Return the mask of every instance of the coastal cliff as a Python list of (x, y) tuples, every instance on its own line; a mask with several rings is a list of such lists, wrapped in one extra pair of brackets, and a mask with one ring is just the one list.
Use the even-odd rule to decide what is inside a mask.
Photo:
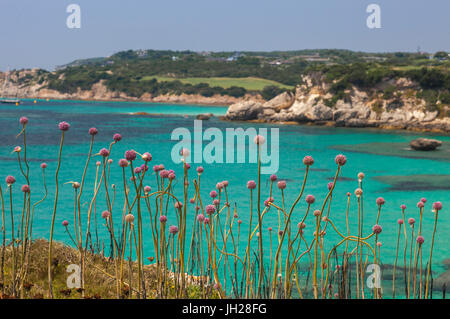
[(437, 110), (429, 110), (425, 99), (416, 96), (419, 89), (418, 84), (406, 78), (399, 78), (380, 84), (381, 86), (393, 88), (394, 94), (388, 96), (377, 93), (361, 90), (353, 85), (346, 89), (340, 98), (331, 92), (333, 83), (328, 83), (319, 77), (308, 76), (303, 77), (302, 84), (296, 87), (295, 92), (285, 92), (266, 102), (254, 101), (242, 101), (231, 105), (224, 118), (228, 120), (250, 121), (282, 123), (310, 123), (320, 125), (347, 127), (375, 127), (391, 129), (402, 129), (450, 133), (449, 105), (440, 104), (441, 112)]

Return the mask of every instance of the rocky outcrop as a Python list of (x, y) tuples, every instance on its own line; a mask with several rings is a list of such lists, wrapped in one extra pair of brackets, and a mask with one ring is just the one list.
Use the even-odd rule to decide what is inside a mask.
[(420, 138), (410, 141), (410, 145), (413, 150), (424, 151), (432, 151), (441, 146), (442, 142), (438, 140), (432, 139), (423, 138)]
[(198, 114), (196, 117), (197, 120), (208, 120), (214, 115), (211, 113), (204, 113), (202, 114)]
[(333, 96), (329, 91), (329, 86), (317, 79), (305, 77), (302, 85), (297, 86), (295, 93), (286, 92), (265, 103), (260, 101), (245, 101), (231, 104), (224, 119), (233, 120), (257, 120), (263, 122), (285, 122), (314, 123), (320, 125), (332, 125), (344, 127), (376, 127), (394, 129), (404, 129), (450, 133), (450, 117), (438, 118), (438, 111), (427, 111), (425, 101), (417, 98), (415, 94), (410, 94), (414, 84), (410, 81), (405, 79), (399, 79), (394, 83), (399, 90), (393, 99), (387, 99), (361, 91), (354, 87), (345, 91), (345, 98), (333, 102)]

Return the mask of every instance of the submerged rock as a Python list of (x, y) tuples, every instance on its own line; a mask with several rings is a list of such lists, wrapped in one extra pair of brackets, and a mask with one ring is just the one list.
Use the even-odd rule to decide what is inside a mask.
[(198, 114), (196, 117), (197, 120), (208, 120), (214, 115), (211, 113), (204, 113), (202, 114)]
[(410, 143), (411, 148), (415, 150), (424, 151), (430, 151), (434, 150), (442, 145), (442, 142), (438, 140), (433, 139), (421, 138), (417, 138), (419, 139), (412, 140)]

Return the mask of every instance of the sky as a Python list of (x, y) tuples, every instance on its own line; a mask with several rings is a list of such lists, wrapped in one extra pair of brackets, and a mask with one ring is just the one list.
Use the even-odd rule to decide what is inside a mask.
[[(131, 49), (161, 49), (207, 51), (261, 51), (335, 48), (369, 52), (416, 51), (420, 45), (421, 51), (432, 52), (441, 50), (450, 51), (450, 0), (236, 0), (29, 0), (0, 0), (0, 70), (38, 67), (51, 70), (56, 66), (70, 62), (76, 59), (107, 56), (119, 51)], [(79, 4), (81, 11), (81, 28), (67, 28), (66, 21), (69, 14), (66, 10), (69, 4)], [(381, 28), (368, 28), (366, 22), (369, 15), (366, 11), (369, 4), (377, 4), (380, 8)]]

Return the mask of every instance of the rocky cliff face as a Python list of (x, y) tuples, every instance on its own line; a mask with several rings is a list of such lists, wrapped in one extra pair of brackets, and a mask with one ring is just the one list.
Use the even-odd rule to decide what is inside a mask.
[(346, 98), (339, 100), (332, 107), (328, 102), (334, 97), (328, 90), (327, 84), (321, 83), (317, 84), (311, 77), (306, 77), (303, 84), (297, 87), (295, 93), (285, 92), (267, 102), (251, 101), (238, 102), (230, 106), (225, 118), (229, 120), (252, 120), (264, 122), (282, 122), (313, 123), (321, 125), (329, 125), (351, 127), (375, 127), (432, 131), (450, 133), (450, 117), (438, 118), (438, 111), (432, 112), (426, 111), (426, 104), (424, 100), (417, 99), (413, 91), (414, 83), (405, 79), (398, 79), (394, 84), (397, 91), (394, 98), (384, 99), (379, 96), (369, 96), (369, 94), (354, 87), (346, 91)]
[[(211, 105), (228, 105), (248, 100), (262, 101), (261, 96), (252, 96), (248, 94), (242, 98), (238, 98), (225, 95), (215, 95), (210, 97), (206, 97), (198, 94), (182, 94), (178, 95), (170, 94), (154, 96), (148, 93), (146, 93), (139, 97), (133, 97), (121, 92), (112, 91), (107, 88), (103, 80), (93, 84), (90, 90), (83, 90), (79, 89), (74, 93), (64, 93), (46, 88), (47, 82), (38, 83), (26, 81), (27, 77), (32, 77), (36, 75), (37, 69), (32, 70), (24, 70), (11, 74), (8, 92), (0, 92), (0, 96), (4, 94), (11, 95), (16, 95), (20, 98), (45, 99), (64, 99), (87, 100), (110, 101), (136, 101), (147, 102), (170, 103), (200, 104)], [(5, 74), (0, 72), (0, 89), (2, 88), (5, 77)]]

